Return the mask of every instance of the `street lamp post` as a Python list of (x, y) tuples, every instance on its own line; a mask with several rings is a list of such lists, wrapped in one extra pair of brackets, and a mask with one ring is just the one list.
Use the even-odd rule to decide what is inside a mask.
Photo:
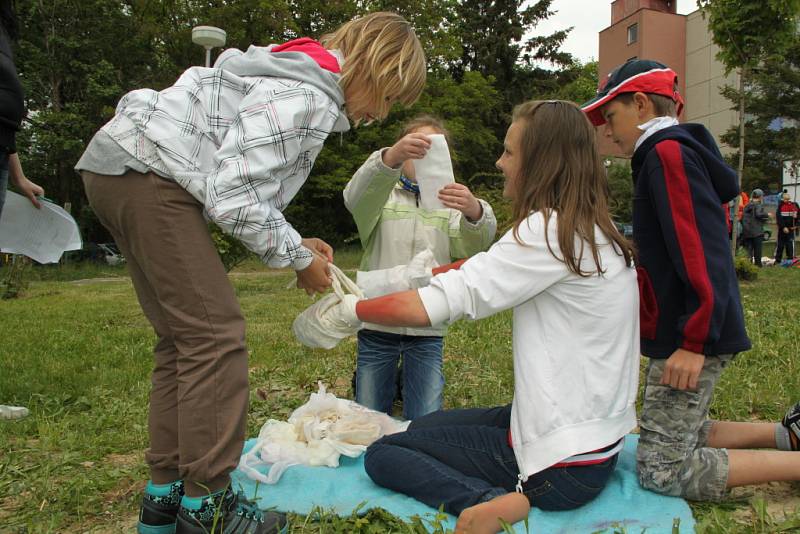
[(226, 32), (219, 28), (211, 26), (197, 26), (192, 29), (192, 39), (193, 43), (203, 46), (206, 50), (205, 63), (205, 67), (211, 67), (211, 50), (216, 47), (221, 47), (225, 45), (226, 39)]

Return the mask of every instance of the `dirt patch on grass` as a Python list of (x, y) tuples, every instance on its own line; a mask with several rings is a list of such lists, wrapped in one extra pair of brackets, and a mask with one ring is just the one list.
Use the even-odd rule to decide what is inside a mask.
[(11, 519), (21, 507), (22, 501), (18, 498), (4, 497), (0, 499), (0, 524), (5, 524), (7, 519)]
[(114, 282), (125, 281), (129, 281), (131, 278), (121, 276), (119, 277), (94, 278), (73, 280), (66, 283), (76, 285), (86, 285), (100, 283)]
[(129, 453), (123, 454), (111, 453), (104, 457), (103, 462), (115, 467), (131, 467), (143, 463), (143, 452), (139, 451)]
[(138, 521), (138, 510), (135, 512), (127, 513), (123, 516), (118, 516), (107, 513), (106, 517), (100, 516), (88, 522), (71, 526), (66, 532), (72, 532), (84, 534), (126, 534), (135, 533)]
[[(768, 518), (774, 523), (778, 524), (798, 516), (800, 512), (800, 483), (772, 482), (762, 485), (738, 489), (732, 493), (734, 498), (749, 499), (751, 503), (756, 499), (760, 498), (764, 500)], [(751, 505), (736, 510), (731, 514), (736, 522), (743, 524), (752, 525), (757, 518), (755, 508)]]

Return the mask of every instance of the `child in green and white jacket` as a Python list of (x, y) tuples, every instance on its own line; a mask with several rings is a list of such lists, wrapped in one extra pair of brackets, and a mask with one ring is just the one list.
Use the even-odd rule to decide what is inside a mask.
[[(467, 186), (455, 182), (441, 189), (438, 195), (445, 209), (424, 209), (419, 206), (419, 190), (415, 177), (413, 159), (422, 159), (430, 147), (429, 134), (447, 134), (441, 122), (434, 117), (421, 116), (409, 122), (394, 146), (375, 151), (357, 171), (344, 190), (345, 205), (354, 217), (364, 251), (360, 268), (364, 271), (390, 268), (406, 264), (418, 253), (430, 247), (440, 266), (473, 255), (488, 248), (495, 236), (497, 224), (492, 208), (486, 201), (475, 198)], [(442, 358), (444, 328), (396, 328), (368, 324), (358, 334), (358, 352), (356, 386), (356, 401), (363, 405), (390, 414), (394, 397), (398, 359), (403, 355), (403, 417), (410, 420), (442, 408), (443, 381)]]

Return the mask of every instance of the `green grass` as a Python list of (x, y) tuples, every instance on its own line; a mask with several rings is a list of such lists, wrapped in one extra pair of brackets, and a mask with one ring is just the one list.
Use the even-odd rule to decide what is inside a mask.
[[(32, 281), (22, 298), (0, 302), (0, 333), (3, 367), (0, 376), (0, 402), (29, 406), (32, 416), (16, 422), (0, 422), (0, 533), (32, 532), (131, 532), (147, 473), (142, 456), (147, 443), (146, 408), (154, 335), (137, 305), (130, 281), (121, 268), (69, 266), (65, 268), (33, 268)], [(316, 389), (317, 380), (325, 381), (336, 395), (351, 397), (350, 382), (355, 360), (355, 342), (348, 339), (333, 351), (307, 350), (291, 337), (291, 321), (311, 302), (301, 291), (285, 289), (294, 277), (290, 271), (268, 271), (249, 260), (231, 275), (248, 322), (248, 342), (251, 353), (251, 404), (247, 435), (254, 435), (267, 418), (284, 419)], [(800, 269), (764, 268), (756, 281), (742, 284), (747, 324), (755, 349), (739, 357), (723, 375), (712, 409), (713, 417), (743, 420), (778, 420), (788, 404), (800, 399), (799, 305)], [(506, 404), (511, 398), (513, 383), (509, 313), (505, 313), (479, 322), (460, 322), (451, 329), (445, 344), (446, 407)], [(701, 532), (775, 532), (800, 526), (797, 509), (782, 515), (767, 506), (775, 499), (775, 487), (767, 486), (752, 489), (749, 495), (718, 505), (692, 505)], [(294, 532), (420, 532), (421, 524), (407, 525), (381, 511), (341, 519), (321, 510), (307, 517), (294, 517)], [(337, 264), (353, 269), (359, 260), (357, 250), (337, 254)]]

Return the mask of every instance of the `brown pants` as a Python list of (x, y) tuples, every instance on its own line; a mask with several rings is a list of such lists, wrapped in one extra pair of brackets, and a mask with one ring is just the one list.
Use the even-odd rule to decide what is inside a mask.
[(188, 496), (197, 496), (223, 488), (229, 481), (228, 475), (237, 465), (243, 446), (249, 395), (245, 323), (232, 287), (210, 237), (200, 204), (179, 185), (151, 173), (146, 175), (131, 171), (121, 176), (103, 176), (84, 171), (82, 175), (89, 203), (102, 223), (111, 233), (125, 257), (139, 302), (158, 337), (154, 352), (155, 362), (152, 378), (149, 418), (150, 447), (145, 456), (154, 483), (161, 484), (184, 479)]

